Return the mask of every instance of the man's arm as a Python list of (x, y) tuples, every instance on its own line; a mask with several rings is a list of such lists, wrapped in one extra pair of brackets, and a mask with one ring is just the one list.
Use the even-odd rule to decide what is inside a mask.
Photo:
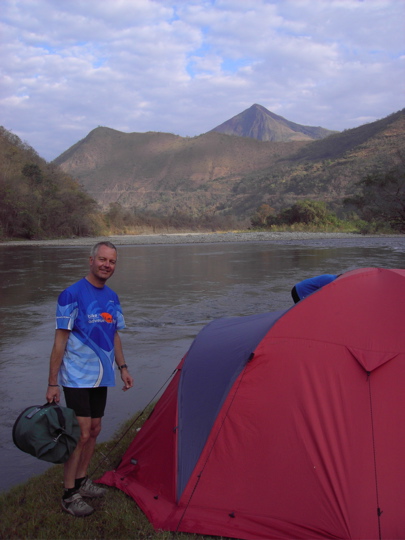
[(50, 403), (54, 401), (58, 403), (60, 400), (60, 390), (58, 386), (58, 374), (63, 358), (70, 332), (69, 330), (57, 329), (55, 332), (54, 342), (50, 358), (50, 363), (48, 385), (46, 396), (46, 400)]
[[(122, 343), (119, 335), (116, 331), (114, 338), (114, 344), (115, 360), (119, 368), (125, 364), (125, 360), (122, 347)], [(121, 378), (124, 383), (123, 391), (130, 389), (133, 385), (133, 379), (129, 372), (127, 367), (120, 369)]]

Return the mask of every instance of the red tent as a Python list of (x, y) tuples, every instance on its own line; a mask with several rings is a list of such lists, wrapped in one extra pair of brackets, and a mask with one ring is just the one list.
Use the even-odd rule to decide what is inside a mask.
[(223, 536), (249, 540), (268, 539), (328, 538), (351, 539), (405, 539), (405, 331), (405, 271), (369, 268), (349, 272), (284, 312), (215, 320), (199, 333), (155, 409), (126, 452), (119, 467), (103, 476), (102, 482), (119, 488), (132, 497), (157, 529)]

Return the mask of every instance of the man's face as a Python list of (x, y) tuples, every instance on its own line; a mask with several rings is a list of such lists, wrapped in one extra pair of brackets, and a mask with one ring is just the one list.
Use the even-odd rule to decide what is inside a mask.
[(98, 281), (104, 282), (108, 280), (113, 274), (115, 270), (117, 255), (116, 251), (113, 249), (103, 245), (101, 245), (96, 253), (94, 258), (90, 256), (90, 272)]

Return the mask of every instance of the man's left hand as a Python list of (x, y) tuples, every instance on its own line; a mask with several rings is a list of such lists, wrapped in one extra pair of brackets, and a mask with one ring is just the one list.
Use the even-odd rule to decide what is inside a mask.
[(124, 383), (124, 385), (122, 389), (123, 391), (127, 391), (129, 389), (133, 387), (133, 379), (131, 375), (129, 374), (128, 370), (124, 369), (126, 370), (121, 370), (121, 376), (122, 380)]

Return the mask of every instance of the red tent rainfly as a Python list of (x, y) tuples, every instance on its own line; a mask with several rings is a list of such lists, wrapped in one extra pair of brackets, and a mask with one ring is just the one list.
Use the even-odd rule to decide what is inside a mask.
[(105, 474), (99, 481), (119, 488), (132, 497), (157, 529), (223, 536), (249, 540), (268, 539), (354, 539), (405, 539), (405, 403), (404, 394), (405, 372), (405, 270), (366, 268), (347, 273), (286, 311), (214, 320), (199, 333), (151, 415), (126, 451), (118, 468)]

